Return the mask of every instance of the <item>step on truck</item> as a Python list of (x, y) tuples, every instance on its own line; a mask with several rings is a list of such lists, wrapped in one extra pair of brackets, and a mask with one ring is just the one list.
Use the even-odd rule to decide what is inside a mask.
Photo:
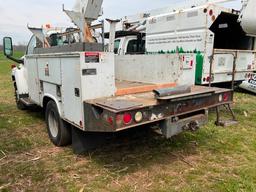
[[(171, 77), (165, 70), (178, 70), (177, 63), (184, 62), (182, 58), (177, 55), (168, 56), (164, 55), (136, 55), (132, 58), (115, 59), (113, 46), (115, 31), (110, 34), (113, 40), (109, 45), (109, 52), (104, 51), (104, 44), (98, 42), (97, 38), (90, 34), (86, 28), (93, 28), (92, 22), (87, 22), (83, 30), (67, 28), (63, 33), (59, 28), (57, 32), (43, 33), (44, 29), (29, 28), (33, 35), (27, 47), (26, 54), (20, 60), (13, 57), (12, 38), (4, 37), (4, 54), (10, 59), (18, 63), (12, 70), (12, 77), (14, 84), (17, 106), (22, 110), (34, 105), (44, 108), (48, 133), (52, 143), (58, 146), (64, 146), (72, 144), (75, 153), (80, 153), (94, 148), (100, 140), (97, 136), (107, 133), (113, 133), (154, 123), (159, 124), (161, 132), (167, 139), (187, 130), (195, 131), (208, 121), (208, 109), (231, 104), (233, 100), (233, 91), (228, 89), (214, 88), (186, 85), (179, 86), (175, 81), (176, 77)], [(131, 66), (125, 68), (125, 73), (116, 71), (115, 66), (120, 64), (115, 61), (126, 62), (125, 59), (129, 60)], [(85, 14), (86, 18), (97, 19), (98, 15)], [(94, 1), (85, 6), (90, 6), (97, 2), (99, 7), (103, 1)], [(65, 11), (70, 15), (75, 15), (75, 11)], [(195, 59), (188, 54), (188, 58)], [(220, 118), (217, 123), (221, 123)]]

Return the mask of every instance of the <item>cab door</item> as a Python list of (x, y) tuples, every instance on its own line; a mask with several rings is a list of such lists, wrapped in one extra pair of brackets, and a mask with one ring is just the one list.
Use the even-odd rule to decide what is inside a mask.
[(29, 96), (30, 100), (39, 105), (40, 105), (40, 84), (38, 74), (38, 66), (37, 59), (34, 55), (33, 57), (34, 50), (36, 47), (36, 42), (37, 40), (35, 36), (32, 36), (32, 37), (30, 40), (28, 45), (24, 63), (27, 73), (28, 86)]

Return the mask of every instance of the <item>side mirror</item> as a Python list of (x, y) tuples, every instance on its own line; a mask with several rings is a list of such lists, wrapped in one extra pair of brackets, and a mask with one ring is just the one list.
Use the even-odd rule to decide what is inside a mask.
[(3, 42), (4, 55), (8, 57), (9, 57), (13, 56), (13, 49), (12, 38), (10, 37), (4, 37)]

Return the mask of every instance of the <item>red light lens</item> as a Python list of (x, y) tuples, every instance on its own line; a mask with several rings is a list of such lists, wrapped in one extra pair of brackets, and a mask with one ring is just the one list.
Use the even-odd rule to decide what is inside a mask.
[(131, 123), (132, 119), (132, 115), (129, 113), (125, 113), (123, 116), (123, 120), (124, 124), (128, 124)]
[(110, 125), (113, 125), (113, 118), (112, 117), (108, 117), (108, 119), (107, 120)]
[(98, 52), (85, 52), (85, 56), (87, 57), (94, 56), (99, 56), (101, 54)]
[(226, 102), (229, 100), (229, 93), (224, 93), (223, 96), (223, 101)]
[(214, 15), (213, 14), (213, 10), (210, 10), (209, 13), (210, 16)]
[(192, 59), (190, 62), (190, 66), (193, 67), (194, 61)]
[(11, 69), (14, 69), (16, 66), (17, 65), (13, 64), (11, 65)]

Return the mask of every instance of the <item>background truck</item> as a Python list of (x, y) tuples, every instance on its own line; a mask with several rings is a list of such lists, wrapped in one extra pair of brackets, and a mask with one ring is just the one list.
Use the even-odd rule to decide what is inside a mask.
[(143, 35), (142, 44), (142, 49), (139, 50), (147, 54), (171, 54), (194, 53), (197, 58), (195, 65), (195, 71), (190, 71), (190, 73), (194, 72), (195, 83), (198, 85), (236, 81), (238, 83), (243, 81), (249, 73), (253, 72), (256, 68), (255, 39), (255, 15), (252, 8), (256, 6), (255, 0), (243, 1), (243, 8), (239, 11), (225, 8), (215, 4), (223, 1), (205, 1), (205, 4), (193, 4), (181, 7), (172, 7), (154, 10), (131, 16), (123, 17), (118, 27), (120, 29), (119, 34), (124, 30), (127, 34), (116, 39), (115, 48), (116, 53), (122, 55), (131, 53), (132, 45), (137, 45), (136, 40), (141, 41), (131, 32), (139, 32)]
[[(163, 135), (168, 138), (187, 130), (195, 131), (208, 120), (208, 109), (231, 104), (233, 99), (233, 91), (228, 89), (212, 88), (192, 86), (176, 86), (175, 80), (175, 75), (170, 76), (169, 70), (178, 74), (177, 63), (184, 62), (184, 58), (177, 55), (165, 55), (161, 54), (151, 55), (135, 55), (131, 57), (121, 56), (115, 60), (113, 47), (115, 38), (114, 21), (109, 20), (111, 27), (109, 47), (109, 52), (104, 52), (102, 43), (98, 43), (96, 38), (91, 31), (96, 27), (92, 25), (92, 21), (98, 18), (102, 1), (93, 0), (80, 4), (82, 12), (64, 10), (79, 28), (55, 32), (49, 29), (44, 34), (43, 29), (29, 28), (34, 34), (29, 42), (25, 56), (21, 59), (13, 58), (12, 38), (4, 37), (4, 55), (20, 64), (12, 70), (12, 74), (15, 90), (17, 105), (21, 110), (36, 104), (44, 109), (48, 133), (51, 140), (56, 146), (64, 146), (72, 143), (75, 152), (78, 153), (96, 146), (89, 144), (99, 141), (94, 137), (101, 133), (113, 133), (132, 128), (155, 123), (159, 124)], [(124, 64), (121, 71), (116, 70), (116, 66)], [(188, 53), (187, 58), (194, 59)]]
[(242, 82), (240, 86), (239, 87), (255, 94), (256, 94), (256, 73), (250, 73), (252, 74), (248, 74), (246, 80)]

